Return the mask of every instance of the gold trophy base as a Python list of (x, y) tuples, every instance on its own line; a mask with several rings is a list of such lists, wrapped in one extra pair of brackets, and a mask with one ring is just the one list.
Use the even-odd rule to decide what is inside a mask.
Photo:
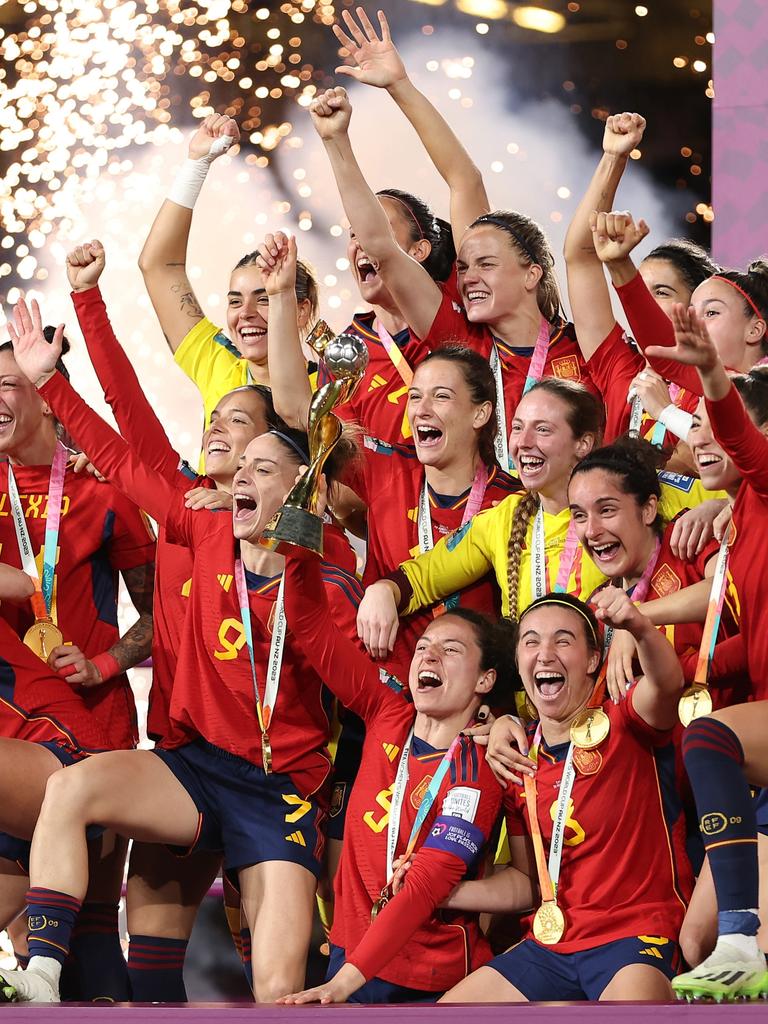
[(291, 553), (294, 557), (307, 558), (323, 558), (323, 521), (319, 516), (300, 507), (289, 505), (283, 505), (263, 529), (259, 542), (269, 549), (284, 554)]

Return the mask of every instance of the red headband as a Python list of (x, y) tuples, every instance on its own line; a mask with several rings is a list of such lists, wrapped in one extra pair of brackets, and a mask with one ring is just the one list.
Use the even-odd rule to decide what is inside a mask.
[(730, 279), (720, 275), (714, 275), (710, 280), (719, 280), (723, 281), (739, 292), (751, 308), (756, 316), (761, 320), (766, 321), (765, 315), (761, 313), (753, 299), (747, 293), (744, 289), (740, 287), (737, 283)]
[(418, 230), (420, 240), (425, 238), (424, 232), (413, 211), (408, 204), (398, 197), (388, 193), (378, 194), (378, 199), (387, 198), (393, 200), (400, 204), (406, 211)]

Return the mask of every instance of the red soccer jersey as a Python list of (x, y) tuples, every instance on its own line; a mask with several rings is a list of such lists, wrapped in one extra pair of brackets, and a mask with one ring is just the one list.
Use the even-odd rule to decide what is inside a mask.
[(755, 699), (764, 700), (768, 695), (768, 624), (763, 586), (768, 570), (768, 549), (762, 532), (763, 526), (768, 526), (768, 440), (751, 420), (736, 389), (732, 386), (725, 398), (716, 402), (707, 400), (706, 405), (716, 440), (732, 459), (743, 478), (733, 509), (729, 575), (733, 588), (733, 603), (746, 650), (746, 659)]
[(69, 685), (62, 677), (51, 671), (40, 658), (24, 645), (5, 620), (0, 617), (0, 736), (36, 742), (53, 741), (75, 753), (78, 749), (99, 750), (109, 749), (109, 741), (92, 713), (85, 707), (82, 690)]
[[(77, 474), (67, 468), (64, 482), (58, 550), (51, 614), (67, 641), (77, 645), (89, 659), (110, 649), (119, 639), (117, 616), (118, 573), (154, 561), (156, 544), (150, 526), (139, 510), (112, 485), (98, 482), (91, 474)], [(82, 691), (84, 706), (93, 712), (114, 748), (129, 748), (138, 740), (134, 700), (126, 674), (121, 673), (102, 684)], [(13, 470), (31, 542), (41, 573), (50, 472), (50, 466), (14, 466)], [(21, 560), (12, 519), (8, 491), (8, 462), (0, 462), (0, 555), (6, 563), (21, 569)], [(21, 637), (34, 620), (29, 603), (14, 606), (5, 602), (0, 613)]]
[[(584, 769), (576, 773), (566, 822), (557, 899), (566, 919), (565, 938), (549, 949), (564, 954), (585, 950), (623, 938), (652, 934), (676, 941), (694, 883), (685, 850), (685, 823), (675, 785), (675, 756), (670, 732), (655, 731), (640, 718), (633, 706), (632, 689), (618, 706), (609, 701), (603, 705), (612, 723), (607, 739), (586, 757)], [(549, 750), (542, 743), (536, 777), (538, 818), (547, 857), (568, 743)], [(509, 835), (531, 834), (522, 787), (509, 788), (505, 797)], [(527, 918), (524, 938), (533, 939), (532, 918)]]
[[(188, 546), (194, 553), (190, 603), (183, 630), (171, 700), (170, 726), (165, 745), (172, 748), (202, 737), (210, 743), (254, 763), (262, 764), (261, 736), (256, 717), (251, 666), (234, 583), (235, 544), (230, 513), (186, 510), (183, 495), (173, 484), (138, 460), (126, 443), (83, 402), (61, 375), (57, 374), (39, 391), (74, 437), (86, 449), (104, 475), (145, 507), (147, 512), (166, 527), (168, 541)], [(323, 701), (322, 684), (312, 661), (292, 640), (289, 628), (283, 652), (279, 695), (269, 732), (275, 771), (290, 773), (299, 793), (306, 795), (320, 789), (328, 774), (330, 763), (325, 747), (330, 729)], [(249, 576), (248, 585), (257, 675), (262, 697), (279, 579), (261, 580)], [(361, 593), (355, 577), (324, 563), (323, 575), (339, 628), (354, 636), (356, 603)]]
[[(605, 405), (606, 423), (603, 443), (608, 444), (629, 431), (632, 404), (626, 399), (633, 378), (644, 368), (646, 362), (643, 356), (629, 344), (625, 333), (619, 324), (615, 324), (612, 330), (596, 350), (586, 364), (592, 379), (599, 389)], [(674, 399), (674, 405), (690, 413), (695, 412), (700, 395), (681, 387)], [(640, 434), (650, 441), (657, 421), (643, 411)], [(675, 445), (679, 439), (670, 432), (666, 432), (664, 444)]]
[[(418, 510), (424, 481), (424, 470), (412, 446), (392, 445), (371, 437), (365, 437), (363, 465), (350, 484), (368, 504), (368, 543), (364, 585), (369, 585), (393, 570), (402, 562), (419, 554)], [(395, 648), (385, 667), (400, 680), (407, 681), (410, 662), (416, 643), (434, 616), (431, 607), (401, 620)], [(460, 528), (471, 489), (458, 496), (442, 496), (429, 489), (433, 542)], [(498, 617), (501, 598), (492, 572), (460, 592), (459, 604)], [(491, 470), (481, 509), (490, 508), (511, 494), (522, 491), (519, 481), (496, 466)]]
[[(375, 975), (395, 984), (431, 991), (443, 991), (488, 960), (491, 954), (474, 915), (437, 909), (464, 875), (481, 869), (483, 850), (492, 834), (501, 806), (502, 792), (485, 761), (483, 748), (466, 739), (461, 740), (422, 828), (413, 863), (403, 887), (371, 924), (371, 909), (387, 882), (387, 831), (394, 785), (402, 749), (415, 719), (415, 711), (395, 680), (371, 661), (335, 627), (327, 602), (308, 600), (305, 595), (318, 593), (317, 565), (288, 558), (286, 569), (286, 613), (301, 644), (312, 653), (317, 668), (341, 702), (365, 720), (366, 734), (361, 763), (348, 803), (343, 851), (335, 883), (336, 901), (331, 940), (345, 950), (347, 962), (354, 963), (368, 980)], [(397, 854), (405, 850), (421, 798), (445, 752), (415, 741), (408, 762), (409, 775), (401, 811)]]
[[(474, 350), (489, 360), (495, 344), (498, 350), (504, 385), (504, 400), (508, 429), (522, 395), (533, 352), (533, 347), (515, 347), (495, 337), (488, 325), (469, 322), (461, 306), (444, 293), (442, 303), (425, 339), (433, 349), (447, 344), (462, 344)], [(551, 328), (549, 347), (544, 369), (544, 375), (581, 382), (597, 395), (598, 391), (590, 376), (578, 346), (573, 325), (569, 323)]]
[[(139, 458), (182, 492), (197, 487), (214, 487), (213, 481), (194, 472), (175, 450), (141, 387), (132, 364), (114, 334), (100, 290), (96, 287), (72, 296), (91, 360), (121, 433)], [(152, 654), (153, 669), (146, 729), (151, 738), (162, 741), (169, 729), (168, 717), (172, 687), (192, 583), (193, 556), (190, 548), (167, 541), (165, 528), (161, 525), (158, 538), (154, 598), (154, 624)], [(339, 528), (328, 525), (325, 534), (327, 560), (351, 572), (355, 570), (355, 557)]]

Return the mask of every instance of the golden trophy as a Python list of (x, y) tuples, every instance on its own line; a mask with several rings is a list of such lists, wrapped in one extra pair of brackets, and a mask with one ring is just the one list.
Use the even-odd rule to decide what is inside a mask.
[(284, 503), (262, 531), (260, 543), (269, 549), (284, 553), (290, 548), (294, 555), (303, 551), (305, 557), (323, 556), (323, 525), (321, 517), (317, 515), (317, 494), (319, 481), (325, 463), (342, 434), (342, 423), (332, 410), (349, 399), (361, 381), (368, 362), (368, 349), (363, 339), (351, 333), (334, 335), (324, 320), (319, 320), (310, 333), (306, 341), (321, 358), (334, 379), (325, 384), (314, 393), (309, 408), (307, 429), (310, 463), (306, 472), (290, 491)]

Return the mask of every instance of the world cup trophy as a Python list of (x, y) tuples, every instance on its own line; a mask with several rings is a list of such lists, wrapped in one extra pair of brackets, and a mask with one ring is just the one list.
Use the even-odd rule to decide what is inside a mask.
[(334, 379), (321, 387), (313, 394), (308, 413), (309, 468), (289, 492), (284, 503), (261, 532), (260, 544), (284, 554), (289, 548), (296, 555), (303, 551), (305, 557), (323, 556), (323, 522), (317, 511), (317, 497), (319, 482), (325, 463), (342, 435), (342, 423), (332, 410), (352, 397), (363, 376), (368, 362), (368, 351), (364, 340), (351, 333), (333, 334), (325, 321), (319, 320), (307, 338), (307, 342), (322, 360)]

